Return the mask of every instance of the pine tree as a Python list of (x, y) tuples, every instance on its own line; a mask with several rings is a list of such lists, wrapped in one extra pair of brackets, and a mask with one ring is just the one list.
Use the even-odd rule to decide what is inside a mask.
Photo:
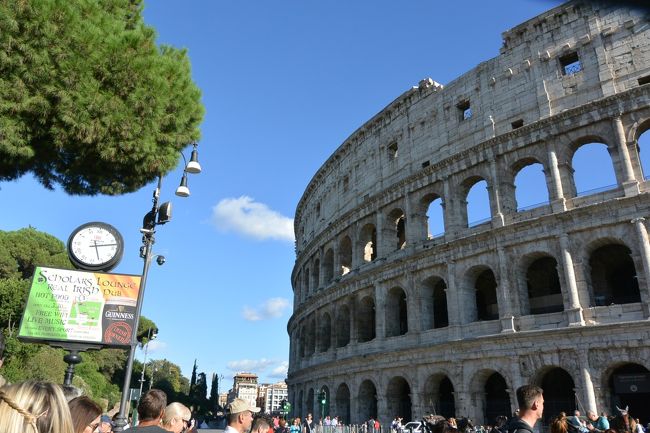
[(191, 400), (195, 398), (196, 396), (197, 373), (197, 361), (195, 358), (195, 360), (191, 377), (190, 385), (189, 396)]
[(200, 101), (200, 92), (191, 79), (189, 60), (186, 51), (167, 46), (157, 46), (155, 30), (144, 24), (141, 13), (143, 0), (5, 0), (0, 2), (0, 181), (14, 180), (30, 172), (48, 189), (60, 184), (67, 193), (83, 195), (105, 194), (114, 195), (135, 191), (176, 166), (180, 158), (179, 151), (199, 138), (204, 109)]

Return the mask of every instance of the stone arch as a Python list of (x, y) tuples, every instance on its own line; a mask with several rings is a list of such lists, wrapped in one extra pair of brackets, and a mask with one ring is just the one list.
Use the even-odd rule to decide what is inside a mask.
[(339, 421), (346, 425), (350, 423), (351, 421), (350, 403), (351, 399), (349, 387), (345, 383), (341, 383), (338, 387), (336, 391), (335, 400), (335, 414), (340, 417)]
[(331, 317), (329, 313), (325, 312), (322, 316), (319, 325), (319, 342), (318, 346), (320, 352), (325, 352), (329, 350), (331, 346)]
[(449, 324), (446, 293), (447, 287), (443, 278), (433, 276), (426, 279), (422, 282), (420, 301), (421, 308), (422, 326), (423, 330), (446, 327)]
[(634, 132), (634, 136), (636, 145), (636, 149), (640, 166), (642, 178), (644, 180), (650, 179), (650, 131), (650, 119), (647, 119), (638, 126)]
[(571, 415), (576, 408), (575, 382), (571, 376), (565, 369), (555, 366), (548, 366), (537, 372), (535, 383), (543, 389), (544, 393), (544, 419), (548, 421), (554, 417), (560, 412), (565, 412)]
[(313, 281), (311, 287), (312, 287), (314, 292), (318, 290), (320, 287), (320, 259), (316, 258), (314, 261), (313, 270)]
[(478, 176), (472, 176), (461, 182), (462, 201), (463, 203), (461, 215), (464, 221), (466, 227), (472, 227), (491, 220), (491, 204), (488, 190), (489, 184), (485, 178)]
[(372, 380), (366, 379), (359, 385), (358, 400), (358, 413), (360, 420), (364, 421), (370, 419), (370, 418), (377, 419), (378, 413), (378, 401), (376, 387)]
[(361, 256), (364, 262), (369, 262), (375, 260), (377, 257), (377, 232), (376, 228), (374, 224), (369, 223), (364, 225), (360, 232), (360, 237), (359, 235), (361, 250)]
[(325, 253), (323, 259), (323, 272), (324, 284), (329, 285), (333, 281), (335, 272), (334, 265), (334, 252), (332, 248), (328, 248)]
[(307, 267), (304, 269), (303, 278), (303, 300), (307, 298), (310, 294), (310, 281), (311, 283), (310, 274), (310, 269), (311, 268)]
[(406, 216), (403, 210), (399, 208), (395, 208), (387, 215), (388, 229), (388, 238), (393, 237), (394, 241), (391, 247), (394, 250), (399, 250), (405, 248), (406, 244)]
[(428, 193), (423, 196), (419, 202), (420, 212), (426, 216), (425, 220), (427, 239), (431, 239), (443, 235), (445, 232), (444, 205), (444, 201), (440, 195), (435, 193)]
[(401, 417), (406, 421), (410, 421), (412, 418), (411, 388), (407, 380), (401, 376), (396, 376), (391, 378), (388, 384), (385, 397), (387, 405), (387, 413), (391, 416), (397, 416)]
[(337, 330), (336, 335), (336, 347), (343, 347), (347, 345), (350, 341), (350, 320), (351, 322), (350, 310), (347, 305), (343, 304), (338, 307), (337, 312), (337, 321), (336, 326)]
[(298, 401), (294, 403), (294, 414), (295, 414), (297, 410), (297, 414), (301, 415), (307, 412), (305, 410), (304, 395), (304, 391), (301, 389), (298, 393)]
[(357, 319), (358, 338), (359, 342), (367, 342), (376, 338), (376, 310), (374, 296), (369, 295), (362, 298), (359, 303), (359, 307)]
[(294, 297), (298, 303), (302, 302), (303, 298), (302, 297), (301, 289), (302, 275), (301, 271), (299, 270), (296, 275), (295, 281), (294, 284)]
[(498, 416), (509, 416), (511, 408), (510, 396), (508, 392), (509, 387), (508, 386), (505, 378), (498, 372), (493, 372), (487, 379), (484, 384), (485, 401), (486, 403), (484, 413), (484, 421), (489, 424), (494, 425)]
[(455, 416), (455, 406), (454, 387), (447, 372), (439, 372), (428, 376), (425, 382), (422, 394), (423, 398), (422, 405), (425, 413), (432, 413), (441, 415), (447, 418)]
[[(606, 140), (597, 135), (589, 135), (576, 140), (572, 143), (571, 147), (572, 153), (570, 158), (573, 175), (571, 179), (572, 187), (575, 196), (586, 195), (607, 189), (615, 188), (617, 185), (617, 178), (613, 162), (612, 151)], [(593, 176), (594, 169), (598, 171), (599, 176)]]
[(594, 244), (599, 246), (595, 247), (589, 256), (589, 271), (594, 304), (598, 306), (602, 305), (621, 304), (640, 302), (641, 298), (634, 261), (631, 256), (632, 252), (626, 245), (618, 242), (608, 242), (603, 244), (602, 240)]
[(606, 372), (606, 376), (603, 385), (607, 390), (607, 394), (606, 398), (609, 403), (609, 407), (612, 411), (617, 406), (623, 408), (629, 405), (631, 415), (636, 418), (641, 414), (638, 408), (645, 408), (650, 407), (650, 370), (646, 367), (638, 363), (628, 362), (618, 362), (609, 367)]
[(309, 413), (310, 413), (314, 411), (315, 395), (314, 389), (310, 387), (307, 394), (306, 406), (306, 410), (300, 414), (306, 415), (304, 414)]
[(398, 336), (406, 334), (408, 331), (408, 317), (406, 293), (401, 287), (393, 287), (388, 291), (386, 301), (386, 308), (385, 312), (386, 316), (386, 337)]
[(341, 240), (339, 244), (340, 273), (340, 275), (345, 275), (351, 271), (352, 267), (352, 242), (349, 236), (344, 236)]
[(307, 332), (307, 344), (306, 355), (312, 355), (315, 353), (316, 341), (316, 326), (313, 318), (308, 321)]
[(496, 320), (499, 316), (497, 296), (497, 285), (496, 278), (493, 272), (490, 268), (486, 268), (474, 271), (478, 274), (474, 280), (474, 286), (476, 293), (476, 318), (478, 321), (491, 320)]
[(301, 323), (300, 327), (299, 328), (299, 343), (298, 347), (299, 353), (299, 357), (302, 358), (306, 357), (307, 352), (306, 349), (307, 332), (306, 327), (304, 323)]
[(548, 181), (545, 174), (546, 170), (544, 164), (534, 157), (527, 157), (519, 160), (512, 166), (514, 195), (515, 204), (514, 208), (518, 211), (529, 209), (529, 208), (548, 204), (549, 200), (549, 196)]
[(525, 269), (528, 309), (523, 314), (542, 314), (556, 312), (564, 311), (563, 297), (558, 272), (558, 264), (556, 259), (547, 253), (537, 253), (528, 255), (524, 261)]

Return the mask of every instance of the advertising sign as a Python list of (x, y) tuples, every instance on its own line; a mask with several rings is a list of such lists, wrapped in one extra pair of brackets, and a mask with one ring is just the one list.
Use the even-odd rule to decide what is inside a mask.
[(129, 346), (134, 330), (137, 300), (141, 276), (90, 272), (42, 267), (37, 267), (34, 276), (19, 331), (19, 337), (33, 340), (90, 343), (112, 346)]

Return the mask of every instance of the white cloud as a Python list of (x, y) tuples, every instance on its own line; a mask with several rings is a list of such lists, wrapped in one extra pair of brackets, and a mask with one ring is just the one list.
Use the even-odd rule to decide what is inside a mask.
[(251, 360), (247, 359), (227, 362), (227, 368), (234, 372), (257, 372), (266, 370), (269, 367), (275, 364), (277, 362), (263, 358), (259, 360)]
[(281, 317), (289, 305), (289, 301), (284, 298), (270, 298), (257, 308), (252, 308), (248, 306), (244, 306), (243, 309), (242, 314), (245, 320), (252, 321), (258, 321), (268, 319)]
[(279, 379), (284, 379), (287, 377), (288, 367), (288, 361), (282, 361), (280, 365), (273, 369), (269, 375), (269, 377)]
[(252, 197), (242, 196), (238, 198), (229, 198), (223, 199), (213, 207), (212, 221), (218, 229), (227, 232), (236, 232), (260, 240), (273, 239), (293, 242), (295, 238), (293, 228), (294, 220), (287, 217), (269, 208), (266, 204), (257, 202)]

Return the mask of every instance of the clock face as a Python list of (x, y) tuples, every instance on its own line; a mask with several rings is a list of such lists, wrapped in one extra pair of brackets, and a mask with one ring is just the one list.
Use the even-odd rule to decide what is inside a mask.
[(95, 222), (85, 224), (77, 228), (71, 235), (68, 241), (68, 253), (73, 264), (78, 268), (89, 270), (99, 270), (106, 271), (111, 269), (117, 265), (122, 257), (123, 249), (123, 240), (119, 232), (113, 227), (104, 223)]

